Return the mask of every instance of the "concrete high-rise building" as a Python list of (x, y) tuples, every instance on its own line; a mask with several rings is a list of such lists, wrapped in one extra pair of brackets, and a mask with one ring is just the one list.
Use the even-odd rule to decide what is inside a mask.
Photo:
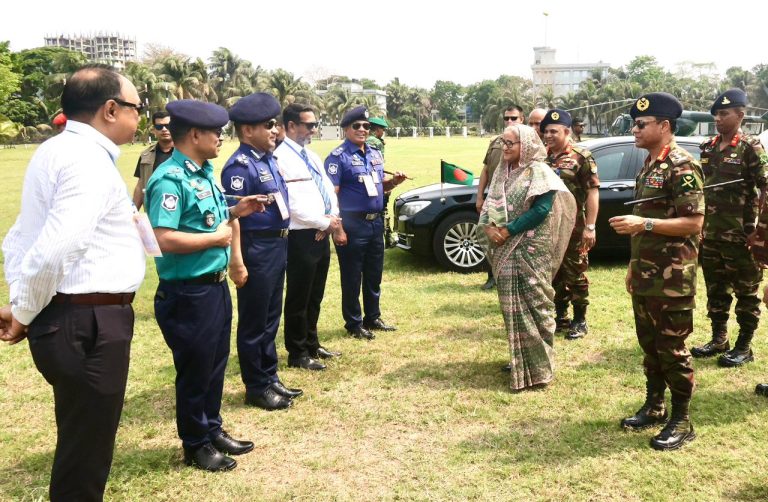
[(116, 33), (100, 33), (91, 35), (63, 35), (45, 36), (45, 47), (61, 47), (83, 53), (90, 62), (108, 64), (120, 71), (124, 70), (126, 62), (136, 60), (136, 40), (128, 38)]
[(555, 97), (578, 91), (580, 85), (584, 80), (588, 79), (593, 72), (598, 71), (602, 74), (610, 68), (610, 64), (601, 62), (593, 63), (557, 64), (555, 58), (556, 49), (548, 47), (534, 47), (535, 61), (531, 67), (533, 75), (533, 89), (536, 94), (541, 94), (547, 87), (551, 88)]

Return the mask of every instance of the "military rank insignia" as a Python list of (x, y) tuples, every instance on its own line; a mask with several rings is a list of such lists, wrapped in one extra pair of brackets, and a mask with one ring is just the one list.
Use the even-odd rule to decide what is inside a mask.
[(661, 174), (650, 174), (646, 179), (645, 185), (650, 188), (659, 189), (663, 188), (664, 182), (664, 176)]
[(246, 154), (242, 153), (236, 158), (236, 161), (240, 163), (240, 164), (247, 165), (248, 163), (248, 158)]

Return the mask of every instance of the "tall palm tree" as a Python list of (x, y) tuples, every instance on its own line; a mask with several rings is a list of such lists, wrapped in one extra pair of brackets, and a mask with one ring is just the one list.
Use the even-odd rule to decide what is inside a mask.
[(157, 74), (160, 81), (167, 83), (167, 89), (175, 99), (181, 99), (196, 98), (202, 95), (201, 84), (203, 77), (196, 69), (191, 62), (189, 57), (177, 55), (172, 55), (159, 60), (156, 64), (154, 70)]

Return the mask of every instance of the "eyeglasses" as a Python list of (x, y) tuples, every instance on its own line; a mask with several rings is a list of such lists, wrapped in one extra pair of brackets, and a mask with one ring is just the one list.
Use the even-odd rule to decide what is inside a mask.
[(645, 121), (640, 120), (636, 120), (633, 125), (639, 129), (637, 130), (642, 130), (648, 125), (651, 123), (660, 123), (660, 121), (659, 120)]
[(519, 144), (521, 142), (519, 141), (513, 141), (507, 140), (503, 138), (500, 138), (500, 139), (503, 144), (503, 146), (505, 146), (508, 148), (512, 148), (515, 144)]
[(508, 121), (516, 121), (520, 119), (520, 117), (518, 116), (505, 116), (503, 117), (505, 122)]
[(271, 129), (275, 128), (277, 124), (277, 120), (276, 119), (272, 119), (264, 123), (264, 125), (266, 129)]
[(319, 126), (318, 122), (299, 122), (299, 124), (301, 124), (305, 126), (306, 128), (310, 130), (315, 129)]
[(140, 114), (144, 109), (144, 104), (141, 103), (137, 104), (127, 102), (119, 98), (115, 97), (110, 99), (114, 101), (119, 105), (125, 107), (130, 107), (136, 109), (136, 111)]
[(371, 125), (367, 122), (356, 122), (351, 125), (351, 126), (353, 130), (358, 130), (361, 128), (367, 131), (370, 130)]
[(154, 129), (158, 131), (162, 131), (164, 129), (168, 129), (168, 124), (154, 124)]
[(216, 136), (220, 138), (222, 136), (223, 130), (222, 128), (217, 128), (215, 129), (203, 129), (203, 130), (214, 133)]

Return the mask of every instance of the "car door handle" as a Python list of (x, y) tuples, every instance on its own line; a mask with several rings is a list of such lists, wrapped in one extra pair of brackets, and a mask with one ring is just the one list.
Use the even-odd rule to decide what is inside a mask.
[(623, 191), (634, 187), (631, 186), (626, 184), (615, 184), (604, 187), (605, 189), (610, 190), (617, 192)]

